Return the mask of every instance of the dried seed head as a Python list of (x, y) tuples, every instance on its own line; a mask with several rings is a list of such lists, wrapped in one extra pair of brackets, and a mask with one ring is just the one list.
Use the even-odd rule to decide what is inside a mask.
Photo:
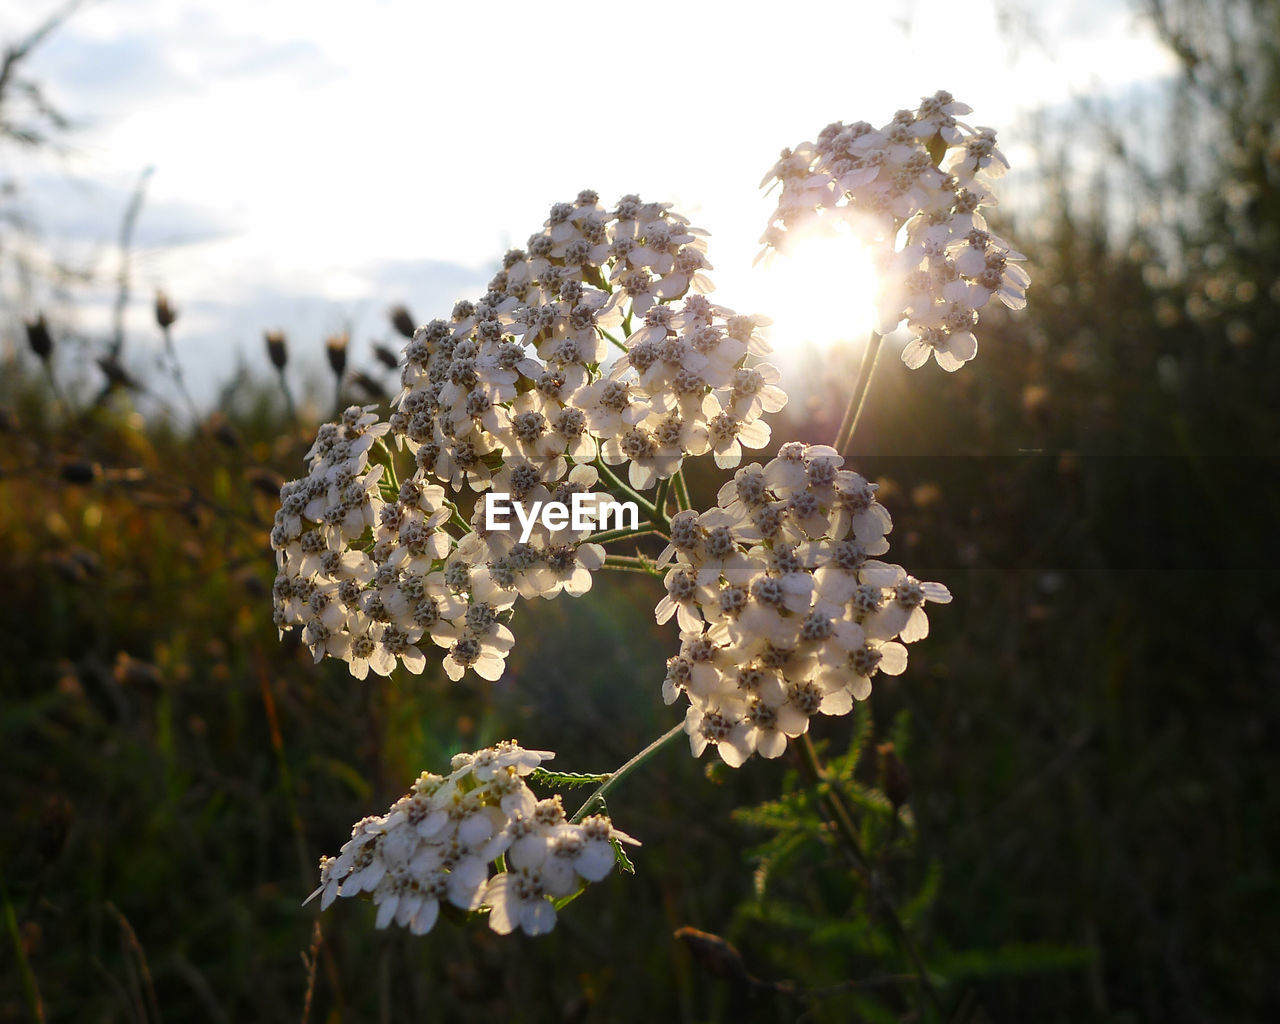
[(407, 308), (402, 305), (397, 305), (390, 310), (389, 315), (392, 325), (398, 333), (407, 339), (413, 339), (416, 329), (413, 319)]
[(364, 393), (371, 401), (385, 401), (389, 396), (385, 387), (376, 379), (364, 372), (358, 370), (353, 372), (351, 379), (351, 384)]
[(382, 365), (389, 369), (396, 369), (400, 364), (400, 355), (395, 350), (388, 346), (376, 342), (373, 346), (373, 351), (376, 358)]
[(347, 358), (347, 349), (349, 341), (349, 336), (345, 331), (331, 336), (326, 341), (326, 352), (329, 364), (335, 376), (341, 377), (345, 373)]
[(44, 315), (40, 313), (34, 321), (26, 321), (25, 325), (28, 343), (31, 349), (42, 361), (47, 363), (52, 354), (53, 344)]
[(730, 942), (715, 934), (704, 932), (687, 925), (676, 930), (674, 937), (686, 945), (700, 969), (714, 977), (748, 981), (752, 979), (744, 964), (740, 953)]
[(282, 330), (267, 331), (264, 336), (270, 360), (273, 366), (278, 370), (283, 370), (287, 364), (288, 358), (286, 339)]
[(155, 307), (155, 315), (158, 326), (163, 330), (167, 330), (176, 320), (179, 312), (171, 306), (167, 294), (159, 289), (156, 294)]

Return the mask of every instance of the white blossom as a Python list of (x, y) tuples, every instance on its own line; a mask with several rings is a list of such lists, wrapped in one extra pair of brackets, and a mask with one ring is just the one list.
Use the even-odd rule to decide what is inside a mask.
[[(555, 756), (549, 751), (525, 750), (512, 740), (477, 752), (455, 755), (447, 777), (425, 772), (386, 813), (358, 821), (337, 856), (320, 859), (320, 884), (306, 902), (319, 897), (325, 910), (338, 898), (367, 894), (376, 906), (375, 927), (383, 930), (393, 922), (419, 935), (430, 931), (438, 919), (440, 903), (447, 902), (464, 911), (487, 911), (490, 927), (501, 935), (520, 929), (533, 936), (552, 930), (557, 916), (552, 900), (572, 895), (587, 884), (601, 880), (613, 868), (616, 843), (639, 844), (614, 826), (607, 816), (593, 815), (576, 824), (567, 821), (558, 795), (538, 801), (525, 781), (540, 763)], [(495, 861), (504, 854), (506, 868), (490, 873)]]
[(683, 511), (671, 519), (670, 542), (657, 563), (666, 567), (666, 594), (654, 610), (659, 624), (675, 618), (681, 629), (679, 654), (669, 660), (661, 694), (667, 704), (687, 698), (685, 728), (695, 757), (711, 746), (726, 764), (737, 767), (755, 752), (770, 759), (781, 755), (789, 739), (806, 732), (813, 715), (847, 715), (856, 700), (866, 700), (877, 672), (896, 676), (906, 668), (906, 644), (926, 636), (925, 602), (946, 603), (952, 595), (941, 583), (921, 583), (900, 567), (871, 556), (887, 552), (891, 518), (875, 498), (875, 486), (843, 465), (843, 459), (831, 447), (786, 443), (768, 464), (743, 466), (718, 492), (721, 505), (706, 512)]
[(994, 129), (970, 126), (958, 119), (971, 109), (942, 91), (924, 99), (915, 111), (900, 110), (889, 123), (876, 130), (866, 122), (829, 124), (813, 142), (785, 150), (762, 184), (782, 183), (776, 208), (764, 235), (762, 256), (774, 249), (785, 251), (803, 232), (831, 233), (844, 228), (870, 247), (878, 272), (878, 332), (886, 335), (905, 320), (913, 336), (902, 352), (905, 364), (914, 370), (933, 357), (941, 368), (952, 373), (976, 356), (978, 311), (994, 295), (1011, 309), (1023, 309), (1029, 277), (1017, 263), (1026, 258), (988, 230), (982, 210), (995, 204), (993, 183), (1009, 166), (997, 146)]

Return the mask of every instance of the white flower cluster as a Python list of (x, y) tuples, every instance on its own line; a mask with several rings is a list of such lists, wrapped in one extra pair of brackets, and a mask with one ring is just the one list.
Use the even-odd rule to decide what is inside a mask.
[(689, 702), (685, 725), (695, 757), (712, 743), (726, 764), (739, 767), (754, 751), (770, 759), (784, 752), (788, 739), (805, 733), (814, 714), (843, 715), (869, 694), (875, 673), (901, 674), (907, 663), (906, 645), (929, 634), (924, 602), (948, 603), (952, 594), (940, 583), (921, 583), (900, 567), (876, 559), (888, 550), (889, 514), (875, 498), (876, 487), (858, 474), (842, 468), (843, 460), (832, 447), (787, 443), (771, 463), (744, 466), (718, 493), (719, 506), (703, 513), (681, 512), (672, 518), (671, 541), (659, 564), (674, 563), (665, 576), (667, 595), (654, 610), (659, 624), (676, 617), (681, 631), (680, 653), (668, 661), (662, 696), (669, 705), (683, 693)]
[(994, 295), (1010, 308), (1023, 309), (1029, 277), (1017, 262), (1026, 258), (987, 229), (982, 209), (994, 205), (993, 182), (1009, 167), (991, 128), (971, 128), (955, 118), (972, 110), (943, 90), (923, 100), (916, 111), (899, 110), (891, 122), (877, 129), (867, 122), (829, 124), (813, 142), (784, 151), (761, 185), (780, 180), (783, 186), (775, 213), (761, 242), (783, 250), (798, 231), (848, 229), (871, 248), (879, 270), (878, 331), (886, 335), (905, 319), (914, 336), (902, 353), (910, 368), (922, 366), (932, 354), (943, 370), (953, 371), (975, 356), (978, 312)]
[[(625, 196), (611, 213), (602, 209), (594, 192), (582, 192), (573, 204), (558, 204), (525, 251), (511, 251), (482, 299), (457, 303), (449, 320), (436, 320), (419, 329), (405, 347), (402, 386), (388, 423), (356, 406), (318, 432), (307, 478), (284, 485), (272, 539), (279, 570), (274, 589), (275, 619), (281, 629), (298, 625), (317, 662), (326, 655), (347, 660), (355, 677), (390, 673), (399, 660), (410, 672), (422, 672), (424, 639), (445, 649), (444, 670), (456, 681), (469, 669), (487, 680), (499, 679), (514, 638), (505, 620), (516, 599), (585, 593), (604, 560), (604, 548), (589, 542), (589, 530), (538, 528), (520, 543), (511, 532), (486, 530), (483, 499), (467, 524), (451, 501), (465, 484), (478, 493), (490, 488), (526, 505), (585, 496), (597, 506), (610, 499), (591, 463), (626, 464), (630, 486), (644, 490), (679, 471), (684, 456), (712, 453), (720, 466), (737, 466), (744, 448), (763, 448), (771, 436), (761, 417), (786, 403), (774, 366), (751, 361), (769, 350), (759, 334), (764, 318), (737, 315), (697, 293), (711, 288), (702, 234), (665, 206)], [(390, 440), (414, 458), (414, 472), (397, 489), (368, 458), (376, 441), (391, 466)]]
[[(767, 320), (737, 315), (700, 295), (711, 288), (703, 234), (664, 205), (625, 195), (611, 212), (603, 210), (594, 192), (583, 191), (574, 202), (554, 205), (542, 231), (529, 239), (527, 250), (511, 250), (481, 300), (458, 302), (450, 319), (429, 322), (409, 342), (391, 432), (413, 452), (420, 473), (455, 487), (485, 488), (500, 466), (525, 489), (553, 485), (564, 473), (565, 461), (627, 463), (630, 485), (644, 490), (679, 470), (684, 456), (714, 452), (720, 465), (736, 465), (742, 449), (766, 446), (770, 431), (758, 418), (785, 405), (776, 369), (768, 364), (747, 367), (747, 359), (769, 351), (757, 331)], [(616, 361), (608, 361), (611, 343), (620, 350)]]
[[(384, 814), (358, 821), (337, 857), (323, 857), (320, 863), (321, 884), (307, 900), (320, 897), (322, 910), (339, 898), (367, 893), (377, 907), (376, 927), (382, 929), (394, 921), (418, 936), (432, 930), (443, 902), (465, 911), (488, 910), (490, 928), (505, 935), (520, 927), (528, 935), (544, 934), (554, 927), (557, 911), (552, 901), (575, 895), (589, 882), (602, 880), (616, 862), (615, 843), (639, 844), (599, 814), (574, 825), (566, 821), (559, 795), (538, 801), (523, 779), (553, 753), (522, 749), (512, 741), (473, 753), (455, 755), (447, 777), (424, 772), (408, 792)], [(505, 867), (490, 877), (489, 865), (504, 856)]]

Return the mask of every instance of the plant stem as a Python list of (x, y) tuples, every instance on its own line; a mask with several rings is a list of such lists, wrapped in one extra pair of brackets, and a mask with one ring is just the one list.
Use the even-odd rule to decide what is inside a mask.
[(654, 504), (655, 509), (665, 518), (667, 502), (672, 483), (672, 478), (668, 477), (659, 482), (655, 491)]
[(167, 356), (175, 382), (192, 418), (192, 424), (198, 423), (200, 418), (197, 408), (191, 395), (187, 388), (182, 368), (172, 338), (170, 327), (164, 326), (162, 332)]
[(0, 903), (2, 903), (6, 930), (14, 946), (14, 953), (30, 1018), (34, 1024), (44, 1024), (45, 1016), (42, 999), (26, 953), (25, 941), (20, 931), (14, 910), (11, 903), (3, 877), (0, 874)]
[[(921, 990), (939, 1013), (944, 1013), (941, 1000), (933, 986), (922, 958), (896, 910), (891, 898), (863, 850), (852, 815), (839, 789), (831, 783), (819, 760), (810, 736), (806, 732), (796, 740), (805, 772), (815, 787), (826, 791), (824, 800), (830, 817), (854, 865), (867, 879), (874, 903), (878, 904), (895, 937), (914, 967)], [(855, 385), (834, 445), (839, 454), (846, 454), (863, 409), (883, 339), (879, 332), (872, 331), (864, 352)]]
[(863, 409), (870, 382), (881, 347), (882, 337), (878, 332), (872, 331), (862, 357), (857, 379), (836, 438), (834, 446), (841, 455), (846, 454)]
[(616, 347), (623, 351), (628, 351), (627, 346), (620, 341), (605, 329), (597, 327), (597, 329), (603, 337)]
[(581, 822), (597, 805), (603, 806), (605, 796), (631, 774), (646, 763), (677, 736), (684, 732), (684, 723), (681, 722), (653, 742), (615, 771), (586, 800), (570, 820), (574, 824)]
[(657, 532), (653, 527), (645, 526), (633, 530), (629, 528), (621, 528), (600, 532), (592, 535), (588, 538), (589, 542), (601, 544), (653, 534)]
[(44, 359), (43, 363), (53, 396), (58, 404), (62, 407), (63, 416), (70, 414), (70, 408), (61, 392), (52, 363), (52, 359)]
[(676, 473), (673, 479), (677, 505), (680, 511), (688, 510), (692, 508), (685, 479), (683, 473), (683, 465), (680, 470)]
[(388, 482), (398, 495), (400, 487), (400, 483), (396, 472), (394, 458), (392, 451), (382, 438), (378, 438), (375, 443), (381, 450), (385, 456), (385, 462), (381, 463), (386, 466), (388, 477)]
[(601, 459), (597, 458), (594, 464), (600, 475), (615, 494), (635, 503), (650, 521), (661, 531), (665, 533), (669, 530), (669, 521), (654, 505), (618, 477)]
[(901, 919), (879, 875), (870, 862), (861, 844), (853, 818), (841, 792), (831, 781), (820, 763), (810, 736), (806, 732), (795, 740), (805, 773), (820, 792), (827, 814), (854, 866), (866, 878), (871, 894), (873, 911), (878, 908), (890, 927), (896, 940), (912, 963), (921, 992), (941, 1015), (946, 1016), (941, 1000), (930, 978), (922, 957)]
[(155, 169), (149, 166), (144, 169), (132, 194), (121, 223), (118, 242), (119, 264), (117, 279), (117, 290), (113, 311), (113, 330), (109, 353), (114, 361), (120, 361), (125, 340), (125, 313), (129, 302), (130, 284), (130, 253), (135, 226), (142, 206), (148, 182)]
[(296, 428), (298, 424), (298, 417), (295, 403), (283, 369), (283, 367), (277, 371), (280, 386), (285, 400), (289, 418)]
[(618, 571), (636, 572), (651, 576), (661, 576), (661, 571), (656, 568), (651, 560), (640, 557), (617, 555), (607, 555), (602, 567)]

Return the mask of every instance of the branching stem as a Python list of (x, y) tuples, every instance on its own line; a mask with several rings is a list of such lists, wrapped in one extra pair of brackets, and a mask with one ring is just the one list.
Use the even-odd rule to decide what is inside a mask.
[(641, 767), (678, 736), (684, 733), (684, 725), (682, 721), (653, 742), (615, 771), (584, 802), (571, 819), (571, 823), (579, 823), (589, 814), (598, 808), (604, 806), (605, 796), (634, 772)]
[(690, 510), (692, 506), (683, 472), (683, 465), (680, 470), (676, 473), (673, 479), (677, 505), (680, 511)]
[(656, 534), (662, 536), (666, 536), (650, 526), (643, 526), (636, 529), (621, 528), (599, 532), (591, 535), (589, 539), (591, 543), (603, 544), (643, 536)]
[(601, 459), (597, 458), (594, 464), (602, 478), (613, 492), (626, 500), (634, 502), (659, 531), (665, 533), (669, 531), (670, 524), (666, 516), (652, 503), (614, 473)]

